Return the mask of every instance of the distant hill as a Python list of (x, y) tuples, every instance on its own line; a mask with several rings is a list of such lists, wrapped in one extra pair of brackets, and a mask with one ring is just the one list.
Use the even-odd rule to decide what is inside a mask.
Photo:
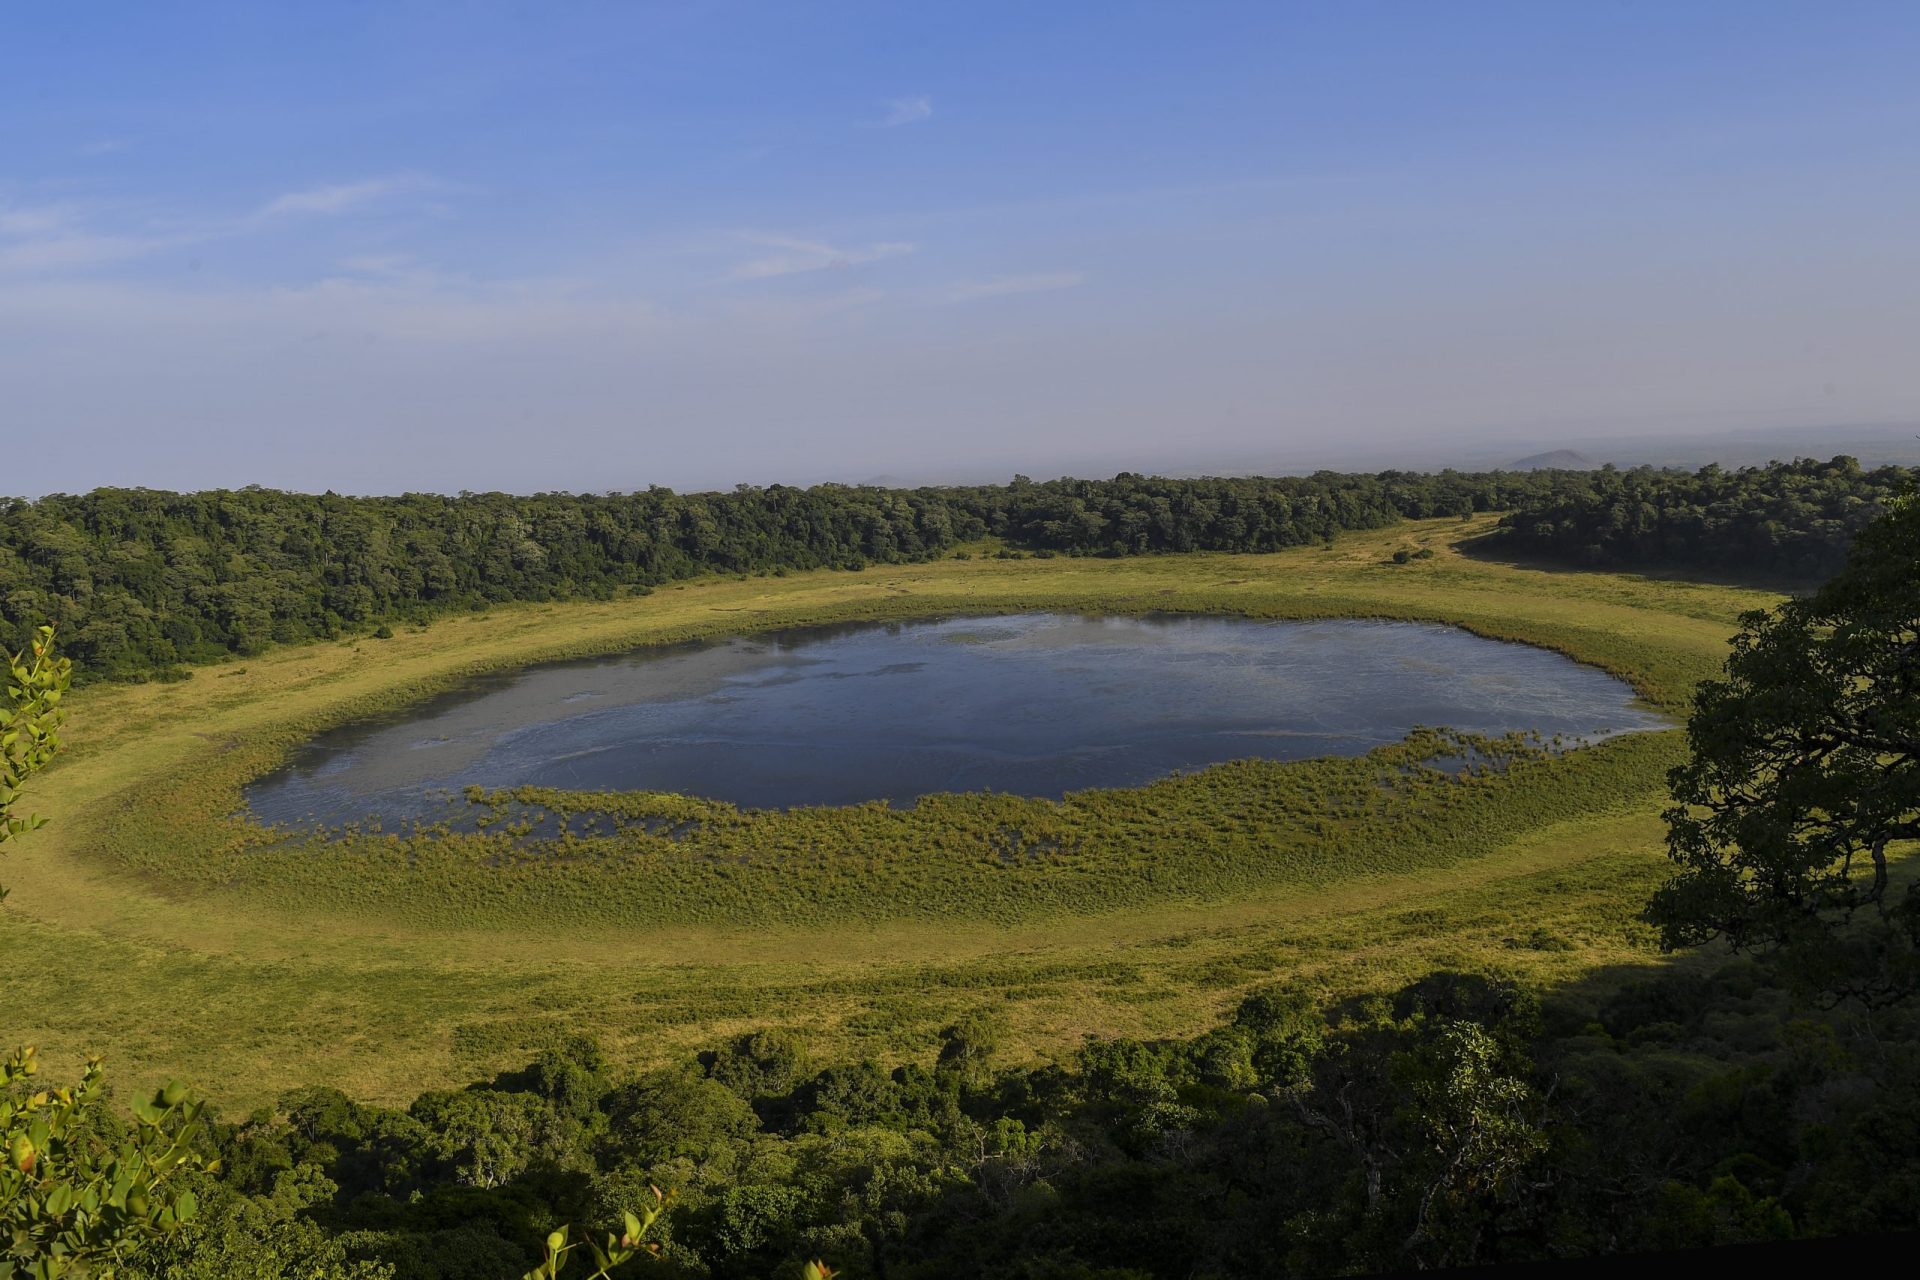
[(1524, 471), (1551, 469), (1584, 470), (1594, 469), (1597, 465), (1593, 460), (1578, 451), (1569, 449), (1557, 449), (1524, 457), (1509, 464), (1509, 470)]

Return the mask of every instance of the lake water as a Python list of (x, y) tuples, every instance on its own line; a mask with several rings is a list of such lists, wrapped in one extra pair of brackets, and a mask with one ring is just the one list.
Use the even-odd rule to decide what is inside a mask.
[(463, 807), (448, 795), (468, 785), (681, 792), (758, 808), (911, 800), (933, 792), (982, 790), (1048, 797), (1083, 788), (1129, 786), (1230, 759), (1355, 754), (1399, 740), (1418, 724), (1495, 735), (1517, 730), (1592, 739), (1665, 724), (1618, 679), (1550, 652), (1432, 625), (1361, 621), (1290, 622), (1208, 617), (1086, 617), (1042, 614), (802, 629), (541, 666), (480, 680), (391, 718), (329, 731), (246, 792), (253, 814), (264, 822), (333, 825), (377, 815), (387, 823), (443, 818)]

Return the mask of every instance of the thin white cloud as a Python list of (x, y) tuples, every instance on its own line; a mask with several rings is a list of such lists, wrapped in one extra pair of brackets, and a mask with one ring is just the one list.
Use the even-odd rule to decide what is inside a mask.
[(269, 201), (258, 210), (256, 217), (269, 218), (294, 215), (329, 216), (347, 213), (394, 194), (419, 188), (425, 184), (418, 175), (394, 175), (355, 182), (329, 185), (285, 193)]
[(133, 259), (175, 242), (152, 236), (105, 233), (88, 229), (72, 207), (61, 205), (0, 206), (0, 271), (9, 274), (44, 272), (87, 267)]
[(743, 233), (741, 239), (777, 251), (739, 263), (729, 272), (729, 278), (738, 281), (758, 280), (817, 271), (843, 269), (913, 253), (917, 246), (908, 242), (880, 242), (863, 246), (842, 248), (826, 242), (782, 235)]
[(88, 267), (137, 258), (171, 242), (147, 238), (62, 232), (58, 234), (40, 236), (0, 245), (0, 272), (36, 272)]
[(60, 231), (71, 224), (72, 213), (66, 206), (50, 205), (29, 207), (19, 206), (0, 206), (0, 236), (21, 237), (44, 235)]
[(948, 302), (963, 302), (1012, 295), (1054, 291), (1076, 287), (1085, 282), (1081, 273), (1046, 273), (995, 277), (987, 280), (963, 282), (952, 287), (945, 296)]
[[(262, 233), (290, 218), (340, 215), (360, 209), (397, 193), (431, 188), (437, 184), (417, 174), (401, 174), (285, 193), (245, 214), (194, 223), (172, 222), (111, 226), (113, 208), (80, 209), (62, 204), (30, 206), (0, 203), (0, 273), (17, 274), (78, 270), (129, 261), (172, 248)], [(386, 263), (377, 271), (394, 272), (398, 264)]]
[(533, 344), (572, 338), (636, 343), (662, 332), (665, 324), (658, 310), (642, 298), (592, 296), (572, 280), (531, 278), (484, 281), (418, 272), (380, 277), (335, 277), (305, 287), (235, 295), (215, 300), (216, 319), (252, 311), (286, 331), (304, 330), (309, 338), (427, 344), (445, 347)]
[(855, 288), (819, 296), (806, 297), (760, 294), (742, 297), (723, 306), (713, 313), (727, 317), (731, 321), (746, 320), (766, 324), (793, 327), (873, 306), (884, 301), (890, 296), (886, 291), (872, 288)]
[(880, 122), (882, 127), (896, 127), (916, 123), (930, 118), (933, 113), (932, 98), (926, 94), (890, 100), (887, 104), (887, 112)]
[(413, 258), (408, 254), (391, 253), (350, 256), (340, 259), (337, 264), (341, 270), (357, 276), (398, 277), (414, 274), (417, 269)]
[[(331, 277), (297, 287), (184, 287), (109, 279), (36, 281), (0, 290), (0, 334), (45, 326), (117, 354), (124, 342), (194, 360), (236, 344), (280, 348), (312, 342), (418, 344), (457, 349), (469, 343), (490, 350), (571, 339), (591, 339), (613, 349), (666, 332), (668, 320), (645, 298), (591, 294), (581, 282), (550, 278), (480, 280), (423, 273), (399, 278)], [(11, 354), (0, 342), (0, 369)]]

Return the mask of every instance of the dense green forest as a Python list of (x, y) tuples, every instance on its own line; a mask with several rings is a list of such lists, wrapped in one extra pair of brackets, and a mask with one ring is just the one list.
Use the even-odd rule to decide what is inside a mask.
[(1810, 574), (1831, 570), (1899, 476), (1892, 468), (1865, 474), (1847, 458), (1737, 472), (1546, 472), (1319, 474), (1307, 477), (1172, 480), (1134, 476), (962, 488), (742, 487), (729, 492), (681, 495), (659, 488), (628, 494), (313, 496), (253, 488), (185, 494), (138, 489), (0, 502), (0, 646), (23, 647), (35, 626), (52, 621), (83, 677), (134, 678), (375, 625), (509, 601), (610, 597), (701, 574), (778, 572), (928, 559), (989, 535), (1033, 553), (1118, 555), (1192, 551), (1264, 552), (1407, 519), (1515, 510), (1507, 537), (1517, 549), (1594, 563), (1706, 565)]
[(1495, 510), (1557, 483), (1552, 477), (1516, 475), (1388, 475), (1164, 482), (1139, 477), (944, 489), (742, 487), (730, 492), (680, 495), (659, 488), (623, 495), (409, 495), (397, 498), (313, 496), (258, 489), (183, 494), (116, 489), (0, 504), (0, 642), (19, 647), (32, 627), (51, 620), (83, 674), (133, 676), (376, 624), (514, 600), (605, 598), (700, 574), (842, 568), (929, 558), (988, 535), (1055, 552), (1114, 554), (1167, 550), (1263, 551), (1322, 539), (1344, 529), (1379, 527), (1410, 515)]
[(1838, 570), (1856, 533), (1878, 514), (1911, 473), (1893, 465), (1866, 472), (1852, 458), (1838, 457), (1826, 462), (1808, 459), (1729, 471), (1711, 465), (1693, 473), (1642, 468), (1591, 472), (1587, 485), (1562, 485), (1552, 497), (1525, 505), (1502, 520), (1505, 547), (1588, 567), (1694, 569), (1815, 583)]
[(252, 489), (181, 494), (144, 490), (98, 490), (80, 497), (56, 496), (0, 509), (0, 613), (10, 631), (51, 620), (83, 673), (129, 676), (325, 636), (374, 623), (514, 600), (597, 598), (707, 572), (840, 567), (925, 556), (984, 529), (954, 525), (955, 511), (919, 495), (874, 490), (777, 488), (683, 497), (661, 490), (614, 497), (474, 495), (353, 498)]
[(175, 1278), (277, 1273), (273, 1258), (306, 1257), (318, 1274), (456, 1280), (518, 1277), (539, 1260), (539, 1241), (562, 1223), (613, 1223), (654, 1184), (676, 1191), (659, 1236), (662, 1258), (636, 1275), (793, 1278), (816, 1256), (844, 1277), (1092, 1277), (1321, 1275), (1913, 1229), (1919, 1197), (1920, 1015), (1798, 1009), (1770, 965), (1747, 961), (1631, 982), (1602, 997), (1566, 992), (1546, 1000), (1499, 979), (1440, 973), (1389, 996), (1322, 1005), (1283, 988), (1254, 993), (1219, 1028), (1190, 1041), (1094, 1040), (1060, 1066), (1012, 1067), (997, 1060), (991, 1011), (957, 1020), (927, 1062), (811, 1064), (802, 1037), (775, 1029), (743, 1037), (681, 1066), (615, 1080), (590, 1041), (557, 1043), (521, 1071), (394, 1109), (359, 1104), (331, 1089), (306, 1088), (209, 1136), (222, 1171), (197, 1177), (200, 1228), (142, 1256), (129, 1275)]

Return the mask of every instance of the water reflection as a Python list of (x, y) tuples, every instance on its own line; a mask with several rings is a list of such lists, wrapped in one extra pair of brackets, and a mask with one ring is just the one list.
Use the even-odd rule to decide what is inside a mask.
[(1520, 729), (1589, 739), (1662, 724), (1619, 680), (1548, 651), (1483, 639), (1452, 627), (1367, 621), (1285, 622), (1213, 617), (1101, 618), (1040, 614), (811, 628), (550, 665), (483, 679), (390, 719), (347, 727), (321, 736), (247, 794), (254, 814), (267, 822), (338, 824), (377, 815), (388, 823), (443, 818), (456, 807), (449, 797), (465, 786), (678, 791), (754, 807), (910, 800), (936, 791), (985, 790), (1049, 797), (1088, 787), (1126, 786), (1228, 759), (1358, 753), (1400, 739), (1415, 725), (1443, 725), (1492, 736)]

